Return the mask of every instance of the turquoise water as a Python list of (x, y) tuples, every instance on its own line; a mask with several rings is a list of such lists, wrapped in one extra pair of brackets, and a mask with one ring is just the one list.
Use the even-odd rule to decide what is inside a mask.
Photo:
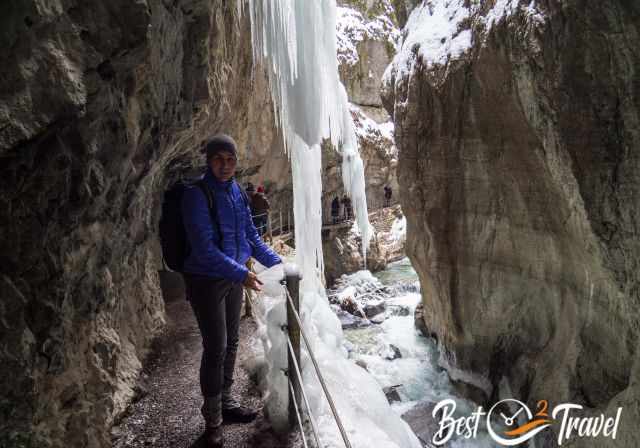
[[(384, 322), (378, 325), (374, 324), (364, 327), (344, 330), (346, 348), (349, 352), (349, 357), (360, 364), (364, 364), (382, 388), (396, 385), (401, 401), (392, 403), (391, 407), (397, 414), (402, 415), (420, 402), (436, 403), (445, 399), (452, 399), (458, 404), (456, 415), (468, 415), (475, 410), (477, 405), (456, 395), (448, 374), (439, 364), (440, 353), (433, 339), (422, 336), (414, 326), (414, 311), (421, 299), (417, 275), (408, 258), (391, 264), (383, 271), (373, 274), (383, 285), (403, 291), (403, 287), (412, 292), (401, 292), (396, 296), (386, 299), (387, 309), (387, 317)], [(497, 446), (485, 432), (480, 432), (476, 439), (459, 439), (448, 442), (446, 446), (459, 448), (466, 447), (492, 447)], [(390, 353), (390, 343), (400, 350), (402, 358), (390, 360), (386, 358)], [(362, 273), (347, 277), (346, 286), (350, 278), (356, 285), (363, 278)], [(405, 315), (395, 315), (390, 311), (399, 309), (393, 305), (405, 308)]]
[(373, 273), (373, 275), (386, 285), (393, 284), (399, 282), (410, 284), (414, 283), (418, 281), (418, 277), (410, 262), (409, 258), (407, 257), (399, 261), (389, 264), (385, 270)]

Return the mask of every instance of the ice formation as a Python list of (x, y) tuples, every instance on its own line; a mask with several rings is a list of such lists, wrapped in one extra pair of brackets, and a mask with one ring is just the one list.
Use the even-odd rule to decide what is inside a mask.
[[(357, 141), (345, 90), (338, 78), (336, 54), (336, 0), (317, 0), (313, 1), (283, 0), (263, 1), (249, 0), (254, 58), (266, 66), (277, 115), (291, 159), (294, 185), (294, 210), (296, 226), (296, 260), (303, 276), (300, 292), (302, 322), (353, 447), (420, 447), (419, 441), (404, 422), (391, 411), (385, 397), (375, 379), (347, 358), (342, 345), (343, 334), (338, 320), (329, 307), (322, 283), (321, 210), (321, 142), (326, 137), (343, 153), (343, 182), (352, 199), (363, 242), (369, 241), (370, 233), (366, 205), (363, 164), (358, 152)], [(259, 322), (265, 344), (265, 353), (269, 367), (266, 377), (269, 392), (267, 407), (270, 419), (275, 426), (284, 424), (287, 398), (286, 379), (281, 370), (286, 365), (286, 349), (281, 327), (285, 322), (284, 302), (277, 279), (283, 273), (274, 268), (260, 274), (265, 283), (265, 292), (259, 303)], [(323, 446), (344, 446), (303, 344), (302, 356), (303, 382), (311, 402), (312, 413), (316, 416)], [(242, 0), (238, 0), (238, 8), (242, 11)]]

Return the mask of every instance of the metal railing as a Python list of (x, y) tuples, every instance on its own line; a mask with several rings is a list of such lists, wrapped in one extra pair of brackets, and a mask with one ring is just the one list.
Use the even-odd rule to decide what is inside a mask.
[(317, 361), (303, 327), (299, 314), (299, 287), (300, 277), (297, 272), (288, 272), (283, 282), (283, 288), (286, 300), (287, 314), (287, 324), (281, 327), (287, 339), (288, 351), (288, 367), (285, 373), (288, 377), (289, 387), (289, 423), (292, 428), (297, 422), (303, 439), (304, 446), (308, 447), (303, 422), (301, 417), (300, 408), (301, 396), (305, 405), (311, 428), (317, 447), (321, 447), (317, 426), (303, 385), (300, 364), (300, 348), (301, 336), (317, 377), (328, 403), (346, 448), (352, 448), (349, 438), (340, 418), (332, 397), (321, 372)]
[(367, 195), (367, 205), (369, 212), (384, 208), (391, 207), (399, 204), (399, 200), (395, 195), (388, 199), (382, 195)]
[[(322, 224), (325, 226), (343, 223), (354, 219), (354, 210), (352, 204), (350, 213), (345, 213), (345, 208), (342, 200), (340, 203), (339, 211), (337, 219), (334, 220), (332, 213), (332, 203), (333, 199), (323, 201), (322, 208)], [(389, 200), (381, 196), (375, 196), (367, 195), (367, 208), (370, 213), (377, 210), (398, 205), (399, 201), (397, 198), (392, 196)]]
[(262, 216), (266, 216), (266, 230), (265, 234), (271, 239), (275, 236), (283, 236), (292, 233), (294, 230), (295, 224), (292, 212), (292, 207), (287, 205), (280, 207), (276, 210), (269, 210), (269, 211), (258, 215), (254, 215), (254, 217)]

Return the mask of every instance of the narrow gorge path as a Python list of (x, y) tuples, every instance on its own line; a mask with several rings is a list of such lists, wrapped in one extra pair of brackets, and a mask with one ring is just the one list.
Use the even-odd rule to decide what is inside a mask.
[[(138, 385), (139, 399), (130, 405), (126, 416), (112, 430), (113, 448), (136, 447), (205, 447), (201, 436), (204, 430), (204, 424), (200, 412), (201, 400), (198, 377), (202, 347), (198, 327), (188, 302), (182, 298), (166, 303), (167, 325), (164, 332), (155, 342), (152, 353), (147, 361)], [(252, 447), (269, 448), (295, 446), (295, 436), (280, 438), (275, 434), (261, 410), (257, 419), (250, 424), (230, 424), (224, 426), (225, 447)], [(245, 402), (257, 408), (263, 407), (259, 391), (243, 367), (245, 359), (252, 356), (249, 342), (255, 333), (255, 324), (251, 317), (243, 317), (240, 326), (240, 344), (235, 374), (234, 391)]]

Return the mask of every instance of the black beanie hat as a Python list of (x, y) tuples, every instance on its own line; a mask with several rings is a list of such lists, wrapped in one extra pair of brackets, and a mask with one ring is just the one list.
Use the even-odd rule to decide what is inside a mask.
[(205, 142), (203, 149), (203, 153), (205, 153), (208, 162), (217, 152), (224, 151), (231, 153), (237, 158), (237, 153), (236, 144), (232, 137), (225, 134), (217, 134), (210, 139)]

